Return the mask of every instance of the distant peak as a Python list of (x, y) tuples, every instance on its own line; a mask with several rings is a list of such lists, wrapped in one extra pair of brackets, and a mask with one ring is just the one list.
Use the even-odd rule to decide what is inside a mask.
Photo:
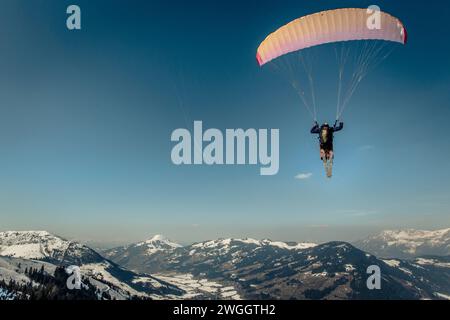
[(426, 230), (407, 229), (389, 230), (385, 230), (381, 232), (378, 236), (382, 236), (391, 238), (400, 239), (406, 239), (410, 240), (416, 238), (427, 238), (440, 237), (450, 232), (450, 227), (445, 229), (436, 230), (432, 231)]
[(155, 235), (149, 239), (143, 242), (138, 243), (137, 246), (141, 246), (145, 245), (146, 246), (151, 250), (157, 250), (171, 248), (176, 248), (181, 247), (181, 245), (170, 240), (166, 237), (160, 234), (156, 234), (158, 235)]
[(158, 235), (155, 235), (151, 238), (147, 241), (167, 241), (168, 239), (164, 236), (160, 234), (156, 234)]

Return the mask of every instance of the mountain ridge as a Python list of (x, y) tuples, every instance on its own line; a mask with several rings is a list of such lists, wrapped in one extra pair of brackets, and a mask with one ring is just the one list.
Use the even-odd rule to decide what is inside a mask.
[[(320, 244), (274, 241), (268, 239), (258, 240), (250, 238), (241, 239), (225, 238), (194, 243), (183, 246), (158, 234), (144, 241), (98, 253), (87, 246), (55, 236), (45, 231), (11, 232), (0, 233), (0, 288), (4, 297), (23, 296), (7, 287), (2, 288), (1, 281), (10, 280), (28, 283), (32, 280), (25, 270), (31, 266), (44, 267), (49, 276), (63, 263), (79, 263), (82, 274), (98, 290), (109, 289), (110, 296), (119, 299), (145, 298), (158, 299), (307, 299), (445, 299), (450, 296), (450, 257), (430, 256), (411, 260), (379, 258), (346, 242), (334, 241)], [(377, 264), (382, 272), (382, 291), (371, 291), (366, 287), (367, 267)]]
[(450, 255), (450, 227), (438, 230), (431, 231), (425, 230), (407, 229), (385, 230), (361, 240), (354, 242), (355, 246), (363, 250), (384, 258), (395, 258), (412, 259), (420, 256), (433, 255), (446, 256)]
[(134, 273), (105, 258), (94, 250), (75, 241), (69, 241), (45, 231), (9, 231), (0, 233), (0, 280), (25, 284), (35, 281), (26, 273), (27, 269), (33, 268), (37, 270), (42, 268), (46, 270), (45, 275), (51, 280), (58, 269), (73, 265), (78, 266), (84, 278), (98, 290), (106, 290), (113, 299), (130, 299), (134, 297), (143, 298), (157, 298), (163, 296), (171, 298), (182, 295), (184, 291), (166, 282), (155, 278), (150, 275)]
[[(438, 257), (428, 263), (413, 261), (385, 261), (355, 247), (351, 243), (335, 241), (293, 250), (288, 248), (296, 245), (273, 245), (272, 241), (261, 240), (224, 238), (196, 243), (164, 252), (162, 251), (152, 255), (142, 255), (136, 251), (115, 252), (111, 255), (105, 254), (114, 261), (138, 272), (190, 274), (194, 277), (203, 277), (213, 281), (231, 284), (241, 296), (247, 299), (424, 299), (436, 299), (447, 296), (450, 289), (450, 268)], [(383, 273), (383, 292), (369, 291), (366, 286), (367, 268), (371, 265), (378, 265)]]

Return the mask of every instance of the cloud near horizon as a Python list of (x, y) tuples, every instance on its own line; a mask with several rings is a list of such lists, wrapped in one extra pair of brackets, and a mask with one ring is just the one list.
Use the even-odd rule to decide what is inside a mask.
[(313, 174), (311, 173), (302, 173), (298, 174), (296, 177), (295, 175), (295, 179), (302, 180), (306, 180), (311, 178)]

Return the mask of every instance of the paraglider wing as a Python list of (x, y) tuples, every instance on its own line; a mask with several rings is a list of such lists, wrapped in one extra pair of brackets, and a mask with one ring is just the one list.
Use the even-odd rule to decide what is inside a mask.
[(260, 66), (286, 54), (319, 45), (329, 43), (357, 40), (383, 40), (406, 44), (407, 38), (407, 32), (404, 26), (400, 20), (386, 13), (380, 11), (381, 28), (368, 28), (368, 22), (369, 16), (367, 9), (353, 8), (347, 8), (320, 12), (297, 19), (287, 24), (268, 36), (261, 44), (257, 51), (257, 59)]

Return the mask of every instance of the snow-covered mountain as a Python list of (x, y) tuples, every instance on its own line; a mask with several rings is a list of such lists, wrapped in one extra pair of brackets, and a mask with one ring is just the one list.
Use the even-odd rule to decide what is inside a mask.
[(0, 256), (7, 256), (12, 257), (47, 261), (55, 263), (59, 262), (63, 263), (79, 264), (101, 262), (104, 258), (93, 250), (88, 247), (77, 242), (67, 240), (44, 231), (9, 231), (7, 232), (0, 232)]
[[(80, 269), (83, 284), (89, 286), (91, 293), (94, 293), (94, 298), (103, 299), (126, 300), (137, 298), (142, 299), (178, 299), (184, 294), (183, 290), (163, 280), (158, 279), (150, 275), (137, 274), (123, 268), (107, 260), (100, 263), (91, 263), (78, 266)], [(6, 292), (17, 295), (24, 299), (23, 293), (20, 288), (23, 287), (27, 288), (31, 286), (37, 290), (45, 290), (45, 286), (57, 284), (55, 289), (47, 289), (47, 291), (56, 291), (67, 292), (78, 297), (82, 297), (86, 295), (87, 289), (75, 290), (68, 290), (66, 281), (69, 276), (64, 270), (67, 266), (57, 265), (39, 260), (33, 260), (20, 258), (4, 257), (0, 257), (0, 289)], [(40, 276), (40, 270), (44, 271)], [(12, 286), (15, 290), (10, 290)]]
[(162, 235), (156, 235), (151, 238), (145, 241), (125, 246), (113, 249), (107, 251), (109, 255), (113, 255), (125, 252), (130, 250), (134, 250), (139, 251), (140, 254), (145, 255), (152, 255), (159, 252), (164, 252), (176, 249), (182, 247), (180, 244), (173, 242)]
[[(57, 237), (46, 232), (3, 232), (0, 238), (0, 299), (37, 299), (47, 292), (57, 293), (56, 298), (73, 299), (148, 299), (347, 299), (450, 299), (450, 257), (431, 256), (418, 258), (414, 260), (392, 259), (380, 259), (345, 242), (332, 242), (319, 245), (308, 243), (289, 243), (267, 240), (243, 239), (219, 239), (182, 246), (161, 236), (156, 236), (146, 241), (106, 251), (107, 259), (86, 246)], [(91, 288), (81, 294), (67, 291), (65, 284), (61, 279), (61, 262), (66, 263), (78, 262), (85, 283)], [(380, 266), (382, 276), (382, 290), (367, 290), (367, 268), (372, 265)], [(442, 240), (447, 232), (439, 231), (432, 237), (427, 233), (427, 240), (437, 244), (436, 237)], [(67, 276), (63, 268), (62, 275)]]
[[(71, 265), (79, 266), (82, 276), (99, 292), (108, 292), (108, 296), (112, 299), (151, 298), (157, 299), (166, 298), (178, 298), (185, 293), (182, 289), (147, 274), (138, 274), (128, 270), (105, 258), (89, 247), (73, 241), (69, 241), (44, 231), (9, 231), (0, 233), (0, 281), (4, 281), (3, 293), (6, 297), (6, 286), (12, 282), (23, 285), (30, 284), (36, 285), (40, 284), (26, 271), (32, 269), (40, 270), (43, 268), (47, 277), (51, 280), (58, 268)], [(9, 291), (8, 296), (12, 296)]]
[(147, 249), (147, 253), (150, 254), (160, 251), (170, 250), (181, 247), (183, 246), (179, 244), (174, 242), (173, 242), (162, 235), (156, 235), (151, 238), (143, 242), (137, 243), (136, 246), (140, 247), (138, 246), (144, 247)]
[[(229, 287), (229, 296), (237, 296), (247, 299), (426, 299), (440, 299), (450, 294), (450, 268), (440, 257), (427, 264), (425, 263), (402, 261), (394, 264), (390, 261), (379, 260), (374, 256), (357, 249), (348, 243), (338, 242), (327, 243), (322, 245), (286, 243), (267, 240), (241, 239), (218, 239), (176, 248), (149, 255), (141, 255), (134, 251), (121, 251), (122, 256), (110, 256), (112, 260), (124, 262), (127, 267), (140, 272), (157, 272), (160, 278), (170, 273), (173, 277), (187, 276), (189, 280), (202, 279)], [(366, 270), (369, 265), (379, 265), (382, 272), (382, 291), (369, 291), (366, 284), (367, 275)]]
[[(174, 242), (161, 235), (156, 235), (145, 241), (107, 250), (102, 252), (103, 255), (121, 265), (125, 266), (131, 270), (151, 270), (153, 273), (162, 270), (158, 267), (164, 264), (164, 259), (168, 253), (172, 252), (172, 251), (182, 247), (181, 245)], [(141, 267), (145, 265), (145, 268)]]
[(0, 255), (32, 259), (43, 259), (55, 255), (55, 252), (65, 251), (69, 245), (68, 241), (62, 239), (52, 235), (45, 231), (22, 231), (18, 232), (14, 231), (10, 231), (6, 232), (0, 232)]
[(221, 239), (208, 241), (204, 242), (196, 243), (191, 246), (192, 248), (211, 249), (215, 248), (219, 250), (225, 250), (233, 243), (239, 243), (243, 244), (254, 245), (258, 247), (267, 246), (284, 249), (293, 250), (298, 250), (310, 248), (317, 246), (317, 244), (313, 243), (306, 243), (288, 242), (274, 241), (267, 239), (262, 240), (258, 240), (250, 238), (242, 239), (235, 239), (229, 238), (227, 239)]
[(450, 255), (450, 228), (440, 230), (429, 231), (409, 229), (403, 230), (387, 230), (363, 240), (354, 243), (356, 247), (380, 257), (391, 258), (412, 258), (429, 255), (433, 255), (446, 256)]
[(178, 254), (180, 252), (195, 252), (212, 256), (217, 256), (222, 255), (228, 252), (231, 246), (238, 247), (262, 247), (267, 246), (276, 249), (299, 250), (313, 247), (317, 245), (313, 243), (303, 243), (272, 241), (267, 239), (263, 240), (257, 240), (249, 238), (245, 239), (221, 239), (208, 241), (197, 243), (184, 247), (167, 239), (160, 234), (146, 241), (122, 247), (112, 249), (102, 252), (103, 255), (119, 264), (136, 271), (154, 273), (166, 270), (167, 261), (167, 257)]

